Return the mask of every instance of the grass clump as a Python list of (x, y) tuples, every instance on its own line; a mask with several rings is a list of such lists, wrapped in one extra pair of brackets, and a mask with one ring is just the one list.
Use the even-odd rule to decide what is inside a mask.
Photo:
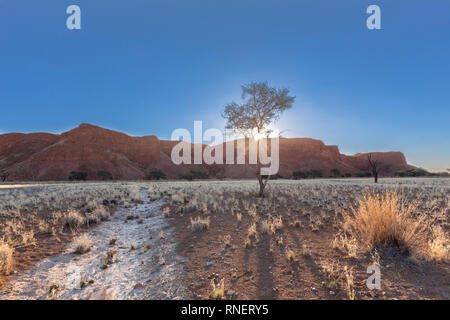
[(212, 290), (211, 294), (211, 298), (216, 299), (223, 299), (223, 298), (225, 294), (224, 283), (224, 279), (222, 279), (216, 286), (216, 284), (212, 278), (211, 282)]
[(113, 264), (114, 260), (114, 257), (117, 252), (117, 250), (108, 250), (103, 256), (101, 261), (102, 269), (106, 269), (109, 265)]
[(78, 230), (84, 223), (85, 222), (83, 216), (77, 211), (72, 210), (68, 212), (64, 218), (64, 227), (70, 230)]
[(428, 229), (428, 225), (425, 220), (425, 215), (416, 216), (412, 215), (415, 208), (413, 205), (408, 206), (402, 201), (396, 191), (388, 191), (383, 194), (368, 193), (359, 200), (357, 208), (352, 206), (347, 210), (341, 210), (344, 221), (344, 229), (349, 235), (358, 240), (359, 244), (370, 250), (377, 247), (382, 246), (396, 247), (408, 250), (420, 247), (426, 236)]
[(9, 273), (11, 271), (13, 262), (13, 250), (8, 244), (0, 242), (0, 275), (4, 275)]
[(449, 256), (450, 240), (446, 236), (444, 232), (441, 227), (437, 227), (433, 229), (433, 233), (432, 238), (429, 242), (429, 257), (431, 260), (440, 262), (449, 260)]
[(91, 248), (90, 247), (90, 241), (89, 237), (85, 234), (76, 239), (75, 242), (75, 246), (74, 253), (79, 254), (83, 254), (89, 252)]
[(192, 217), (191, 220), (191, 227), (194, 232), (197, 232), (205, 230), (209, 228), (210, 224), (210, 217), (203, 218), (199, 216), (199, 217), (193, 219)]

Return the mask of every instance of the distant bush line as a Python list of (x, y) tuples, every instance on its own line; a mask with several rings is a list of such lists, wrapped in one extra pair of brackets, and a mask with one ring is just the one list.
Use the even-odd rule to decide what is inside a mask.
[(421, 168), (417, 169), (407, 170), (400, 170), (395, 173), (395, 176), (400, 177), (450, 177), (450, 173), (449, 172), (431, 173)]
[[(351, 173), (341, 173), (339, 169), (335, 168), (330, 170), (330, 174), (328, 176), (324, 176), (323, 172), (315, 169), (305, 170), (298, 170), (293, 172), (291, 178), (295, 180), (304, 179), (310, 179), (327, 177), (328, 178), (349, 178), (353, 176)], [(394, 175), (396, 177), (450, 177), (450, 172), (431, 173), (421, 168), (417, 169), (396, 171)], [(191, 181), (196, 180), (203, 180), (210, 179), (210, 175), (206, 172), (198, 170), (191, 170), (190, 172), (181, 174), (178, 175), (178, 179)], [(145, 174), (145, 179), (150, 180), (162, 180), (167, 179), (167, 175), (161, 169), (155, 168)], [(67, 179), (70, 181), (86, 181), (89, 173), (81, 171), (71, 171)], [(96, 176), (102, 180), (114, 180), (113, 176), (109, 171), (103, 170), (98, 170)], [(353, 175), (360, 178), (373, 176), (369, 171), (362, 171)], [(270, 180), (283, 179), (289, 179), (289, 176), (285, 177), (279, 174), (270, 176)], [(227, 177), (216, 177), (222, 179)]]

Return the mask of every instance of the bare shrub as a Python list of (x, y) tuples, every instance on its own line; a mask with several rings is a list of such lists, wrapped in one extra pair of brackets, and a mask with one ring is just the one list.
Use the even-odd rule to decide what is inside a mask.
[(368, 193), (359, 200), (357, 208), (352, 206), (347, 210), (342, 209), (341, 212), (344, 219), (344, 229), (363, 246), (370, 250), (378, 246), (385, 246), (396, 247), (408, 250), (415, 249), (419, 249), (421, 243), (423, 243), (429, 229), (425, 215), (415, 216), (413, 214), (415, 207), (414, 205), (407, 206), (400, 198), (397, 192), (393, 191), (387, 191), (383, 194)]

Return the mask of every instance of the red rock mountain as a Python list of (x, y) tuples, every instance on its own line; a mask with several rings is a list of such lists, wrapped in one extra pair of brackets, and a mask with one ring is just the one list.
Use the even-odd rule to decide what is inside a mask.
[[(159, 140), (156, 136), (132, 137), (122, 133), (87, 124), (82, 124), (78, 127), (62, 134), (34, 133), (29, 134), (13, 133), (0, 135), (0, 170), (9, 172), (9, 180), (65, 180), (71, 171), (83, 171), (88, 173), (88, 179), (98, 179), (97, 171), (102, 170), (110, 171), (115, 179), (141, 179), (145, 177), (146, 172), (153, 168), (160, 168), (170, 177), (176, 177), (181, 173), (186, 173), (192, 170), (200, 170), (230, 178), (247, 178), (254, 177), (256, 173), (255, 167), (251, 165), (175, 165), (170, 158), (172, 148), (179, 142)], [(326, 176), (331, 175), (330, 170), (336, 168), (342, 173), (356, 174), (367, 170), (367, 154), (358, 154), (350, 156), (341, 154), (336, 146), (327, 146), (321, 141), (308, 138), (281, 138), (280, 143), (280, 175), (287, 177), (292, 176), (292, 171), (318, 169)], [(382, 175), (392, 175), (395, 171), (416, 168), (407, 164), (405, 157), (401, 152), (377, 152), (372, 154), (375, 159), (380, 161), (382, 168)]]

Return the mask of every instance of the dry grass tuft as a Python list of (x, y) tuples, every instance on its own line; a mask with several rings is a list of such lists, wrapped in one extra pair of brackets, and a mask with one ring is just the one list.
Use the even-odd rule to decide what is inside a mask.
[(109, 220), (111, 215), (110, 214), (109, 210), (108, 210), (104, 208), (99, 208), (94, 212), (98, 217), (101, 221), (105, 221)]
[(212, 279), (211, 282), (212, 290), (211, 294), (211, 298), (216, 299), (221, 299), (223, 298), (225, 294), (224, 285), (224, 279), (223, 279), (216, 285), (214, 281), (214, 279)]
[(340, 278), (339, 263), (332, 261), (322, 261), (320, 264), (322, 273), (324, 274), (327, 280), (326, 285), (328, 289), (332, 290), (336, 290), (339, 286)]
[(283, 225), (281, 217), (273, 217), (269, 215), (267, 219), (262, 221), (261, 226), (263, 232), (266, 233), (270, 235), (274, 234), (276, 231), (281, 229)]
[(13, 262), (13, 250), (8, 244), (0, 242), (0, 274), (5, 275), (3, 274), (7, 274), (11, 271)]
[(309, 257), (311, 254), (310, 250), (306, 244), (303, 244), (302, 247), (302, 255), (305, 257)]
[(252, 223), (248, 229), (248, 237), (251, 238), (256, 238), (257, 236), (257, 232), (256, 223)]
[(295, 259), (295, 253), (292, 249), (288, 249), (286, 252), (286, 258), (290, 261), (294, 261)]
[(443, 230), (439, 227), (435, 227), (433, 230), (432, 240), (429, 241), (429, 259), (440, 262), (449, 260), (449, 256), (450, 240), (446, 236)]
[(113, 264), (114, 260), (114, 257), (117, 252), (117, 250), (108, 250), (103, 256), (101, 260), (102, 269), (106, 269), (109, 265)]
[(344, 268), (345, 283), (345, 287), (347, 292), (347, 296), (349, 300), (355, 300), (356, 296), (355, 290), (354, 287), (354, 283), (353, 270), (348, 268), (346, 265)]
[(225, 246), (226, 247), (230, 247), (231, 245), (231, 235), (228, 234), (228, 235), (223, 236), (223, 242)]
[(358, 245), (357, 240), (353, 238), (349, 239), (346, 234), (341, 234), (336, 236), (332, 243), (332, 247), (346, 253), (350, 257), (356, 258), (358, 254)]
[(208, 229), (210, 225), (210, 217), (203, 218), (199, 216), (199, 217), (192, 219), (191, 217), (191, 227), (194, 232), (197, 232)]
[(89, 252), (91, 248), (90, 247), (90, 241), (89, 237), (85, 234), (76, 239), (75, 242), (75, 246), (74, 253), (79, 254), (83, 254)]
[(67, 213), (67, 214), (64, 218), (64, 224), (65, 228), (67, 228), (71, 230), (78, 230), (84, 223), (84, 219), (82, 215), (77, 211), (72, 210)]
[(401, 201), (397, 192), (391, 191), (387, 191), (383, 194), (367, 193), (363, 198), (358, 201), (358, 208), (351, 207), (347, 210), (342, 209), (341, 212), (344, 219), (344, 229), (363, 246), (370, 250), (379, 246), (385, 246), (396, 247), (408, 250), (418, 249), (426, 237), (429, 227), (426, 221), (426, 215), (421, 215), (416, 217), (412, 214), (415, 208), (413, 205), (407, 206)]

